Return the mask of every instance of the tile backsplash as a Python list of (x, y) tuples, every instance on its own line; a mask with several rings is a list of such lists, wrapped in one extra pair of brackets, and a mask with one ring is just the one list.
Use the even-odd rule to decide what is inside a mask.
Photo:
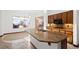
[(64, 24), (64, 27), (67, 28), (72, 29), (73, 28), (73, 24)]

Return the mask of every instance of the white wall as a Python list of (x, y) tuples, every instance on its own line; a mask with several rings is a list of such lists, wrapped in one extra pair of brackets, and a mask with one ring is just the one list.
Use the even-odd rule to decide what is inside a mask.
[(78, 21), (77, 16), (77, 10), (74, 10), (73, 13), (73, 43), (74, 45), (78, 45), (77, 32), (77, 23), (78, 25), (77, 21), (78, 23), (77, 19)]
[(2, 30), (2, 12), (0, 10), (0, 35), (3, 35)]
[(79, 43), (79, 9), (77, 12), (77, 33), (78, 45)]
[(1, 13), (2, 20), (1, 18), (2, 22), (2, 32), (4, 33), (17, 32), (25, 30), (23, 29), (13, 29), (13, 26), (12, 21), (13, 23), (12, 18), (14, 16), (25, 16), (26, 17), (31, 16), (30, 19), (30, 28), (34, 28), (35, 26), (35, 16), (39, 16), (43, 15), (43, 11), (37, 10), (5, 10), (1, 11), (2, 15)]
[(0, 36), (2, 32), (1, 30), (2, 26), (1, 28), (1, 20), (2, 22), (1, 17), (1, 10), (0, 13)]
[(48, 14), (46, 10), (44, 10), (44, 15), (43, 13), (44, 19), (44, 30), (46, 30), (46, 26), (48, 25)]
[(73, 37), (74, 41), (73, 39), (75, 45), (78, 45), (79, 43), (79, 32), (78, 34), (79, 30), (79, 10), (75, 10), (74, 13), (73, 17), (74, 16), (73, 24), (74, 22), (73, 29)]
[(25, 15), (25, 13), (21, 11), (12, 11), (8, 10), (10, 11), (2, 11), (2, 15), (3, 25), (2, 24), (3, 28), (2, 28), (4, 33), (17, 32), (22, 30), (19, 29), (13, 29), (13, 26), (12, 21), (13, 23), (12, 17), (14, 16), (29, 16), (27, 14)]

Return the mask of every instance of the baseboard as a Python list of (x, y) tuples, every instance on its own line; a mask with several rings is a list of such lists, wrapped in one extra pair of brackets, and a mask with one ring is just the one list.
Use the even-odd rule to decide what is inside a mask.
[(78, 45), (73, 44), (73, 46), (78, 47), (79, 47), (79, 43)]
[(76, 47), (79, 47), (79, 43), (78, 45), (76, 45), (72, 43), (68, 43)]

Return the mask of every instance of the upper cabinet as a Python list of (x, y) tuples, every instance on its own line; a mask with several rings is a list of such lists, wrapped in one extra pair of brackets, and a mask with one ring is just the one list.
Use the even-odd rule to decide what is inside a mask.
[(67, 14), (67, 23), (73, 23), (73, 11), (68, 11)]
[(67, 13), (65, 11), (63, 14), (62, 12), (62, 17), (63, 23), (67, 23)]
[(53, 15), (49, 15), (51, 16), (48, 16), (48, 23), (53, 23), (53, 19), (54, 19)]
[(53, 15), (54, 19), (57, 19), (59, 17), (57, 16), (59, 15), (55, 14)]
[(51, 16), (48, 16), (48, 23), (51, 23)]
[(60, 14), (57, 14), (57, 19), (62, 19), (62, 13), (58, 13)]
[(53, 15), (54, 19), (61, 19), (62, 18), (62, 14), (61, 13)]
[(70, 11), (65, 12), (52, 15), (49, 15), (48, 18), (48, 23), (53, 23), (53, 20), (58, 19), (62, 19), (64, 24), (66, 23), (67, 24), (73, 24), (73, 11), (72, 10)]
[(53, 24), (54, 17), (55, 16), (51, 15), (51, 21)]

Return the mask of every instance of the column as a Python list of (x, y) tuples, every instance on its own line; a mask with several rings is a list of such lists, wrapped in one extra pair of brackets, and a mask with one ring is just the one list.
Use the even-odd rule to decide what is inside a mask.
[(44, 10), (44, 28), (42, 29), (46, 30), (46, 26), (48, 25), (48, 17), (47, 10)]

